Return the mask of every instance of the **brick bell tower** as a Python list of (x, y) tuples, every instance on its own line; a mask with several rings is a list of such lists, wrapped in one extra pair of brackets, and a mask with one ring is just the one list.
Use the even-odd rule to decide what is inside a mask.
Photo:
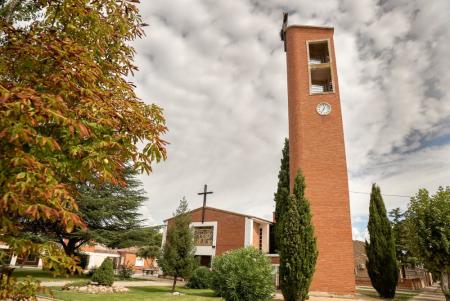
[(347, 170), (343, 130), (333, 37), (334, 28), (296, 25), (287, 26), (287, 15), (285, 12), (281, 37), (284, 43), (287, 60), (287, 75), (288, 97), (291, 188), (298, 168), (302, 170), (306, 183), (306, 196), (310, 202), (319, 252), (316, 268), (310, 290), (340, 294), (351, 294), (355, 292), (354, 264), (351, 227)]

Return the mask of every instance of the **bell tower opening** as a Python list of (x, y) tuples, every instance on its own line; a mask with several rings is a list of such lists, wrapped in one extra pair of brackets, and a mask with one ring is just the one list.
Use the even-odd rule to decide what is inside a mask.
[(320, 40), (318, 41), (307, 41), (308, 61), (310, 85), (310, 94), (330, 93), (334, 92), (334, 88), (332, 74), (332, 66), (330, 56), (329, 44), (328, 40)]

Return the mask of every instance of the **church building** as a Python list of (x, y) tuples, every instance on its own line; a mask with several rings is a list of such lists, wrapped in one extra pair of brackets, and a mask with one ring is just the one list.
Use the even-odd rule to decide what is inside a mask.
[[(196, 248), (195, 255), (199, 257), (200, 264), (204, 266), (210, 266), (213, 257), (223, 254), (224, 252), (240, 248), (252, 246), (262, 251), (272, 258), (272, 262), (276, 264), (278, 261), (278, 255), (274, 254), (269, 254), (270, 248), (270, 230), (273, 223), (267, 220), (252, 216), (210, 207), (200, 207), (189, 212), (192, 221), (190, 225), (194, 233), (194, 243)], [(164, 245), (168, 228), (173, 218), (165, 220), (162, 245)]]

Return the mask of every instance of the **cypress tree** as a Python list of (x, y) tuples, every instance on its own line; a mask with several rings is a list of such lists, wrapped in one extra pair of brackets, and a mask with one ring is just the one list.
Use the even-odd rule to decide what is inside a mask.
[[(279, 219), (279, 216), (283, 215), (286, 210), (286, 205), (288, 201), (288, 197), (290, 192), (290, 183), (289, 160), (289, 139), (285, 138), (284, 146), (282, 151), (282, 155), (280, 169), (278, 176), (278, 185), (276, 193), (274, 194), (275, 206), (275, 210), (274, 217), (276, 223)], [(274, 245), (275, 252), (278, 248), (278, 243), (277, 226), (275, 223), (275, 247)]]
[(398, 271), (396, 257), (396, 251), (394, 238), (392, 233), (391, 224), (387, 216), (386, 210), (379, 186), (373, 183), (370, 199), (368, 229), (370, 237), (370, 242), (365, 241), (365, 246), (368, 260), (366, 264), (371, 283), (378, 293), (383, 298), (394, 298), (395, 292), (398, 279)]
[(311, 214), (308, 200), (304, 197), (305, 185), (304, 178), (299, 170), (294, 181), (294, 189), (293, 193), (287, 197), (284, 207), (285, 211), (279, 215), (278, 229), (279, 241), (280, 269), (280, 285), (285, 301), (302, 301), (306, 299), (314, 272), (318, 254), (314, 233), (314, 229), (311, 222)]

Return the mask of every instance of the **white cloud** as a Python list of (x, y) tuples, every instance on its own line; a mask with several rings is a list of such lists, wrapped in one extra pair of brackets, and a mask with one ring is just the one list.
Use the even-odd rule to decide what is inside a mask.
[(358, 228), (354, 227), (352, 227), (352, 238), (353, 240), (366, 241), (364, 240), (370, 241), (370, 237), (367, 228), (366, 228), (362, 230)]
[[(139, 96), (147, 102), (155, 102), (164, 107), (169, 129), (166, 139), (170, 142), (167, 161), (156, 166), (153, 174), (142, 177), (149, 199), (144, 213), (152, 223), (159, 223), (174, 211), (180, 198), (185, 195), (193, 208), (202, 204), (198, 193), (206, 182), (214, 193), (207, 202), (212, 206), (271, 218), (283, 138), (288, 134), (285, 54), (278, 35), (283, 9), (290, 12), (290, 23), (329, 25), (335, 27), (335, 41), (351, 190), (368, 192), (372, 182), (380, 183), (383, 193), (412, 195), (420, 186), (434, 190), (439, 185), (448, 185), (450, 144), (444, 137), (450, 130), (450, 104), (448, 91), (450, 59), (448, 55), (450, 36), (450, 1), (436, 0), (429, 2), (404, 0), (386, 1), (365, 0), (289, 1), (178, 1), (155, 0), (141, 3), (141, 12), (149, 27), (146, 38), (135, 42), (137, 53), (136, 62), (140, 69), (134, 78)], [(358, 216), (368, 216), (368, 195), (351, 193), (352, 217), (361, 236), (364, 226), (357, 220)], [(408, 198), (385, 197), (387, 208), (405, 207)]]

